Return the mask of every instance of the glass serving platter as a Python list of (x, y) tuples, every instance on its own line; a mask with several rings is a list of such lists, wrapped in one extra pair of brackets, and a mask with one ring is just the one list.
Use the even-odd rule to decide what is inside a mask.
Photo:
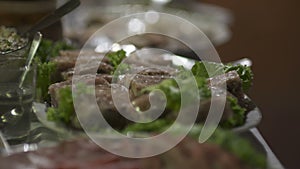
[[(4, 148), (1, 141), (0, 148), (0, 155), (5, 156), (16, 153), (22, 152), (33, 151), (39, 148), (53, 146), (57, 144), (58, 142), (76, 137), (86, 137), (83, 132), (79, 133), (73, 132), (69, 129), (52, 122), (47, 121), (45, 111), (45, 105), (40, 103), (34, 103), (34, 112), (36, 116), (37, 120), (32, 120), (32, 130), (26, 140), (26, 143), (22, 142), (22, 141), (17, 144), (10, 147), (9, 152)], [(244, 125), (239, 128), (232, 129), (239, 133), (240, 136), (249, 140), (254, 147), (260, 152), (266, 155), (267, 159), (268, 165), (267, 169), (285, 169), (280, 162), (274, 154), (256, 128), (250, 127), (256, 123), (252, 119), (248, 117), (248, 121), (253, 121)], [(260, 114), (258, 108), (251, 113), (249, 111), (250, 116), (254, 116)], [(136, 136), (144, 136), (146, 135), (141, 133)]]

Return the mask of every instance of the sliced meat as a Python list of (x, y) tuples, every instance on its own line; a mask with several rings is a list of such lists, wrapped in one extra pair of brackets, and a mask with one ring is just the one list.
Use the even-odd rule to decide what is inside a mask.
[[(167, 152), (150, 158), (134, 159), (121, 157), (106, 151), (88, 139), (80, 139), (69, 141), (65, 141), (56, 146), (47, 148), (41, 148), (35, 151), (19, 153), (4, 157), (0, 157), (0, 162), (1, 164), (0, 169), (22, 169), (26, 168), (43, 169), (113, 169), (213, 169), (217, 168), (228, 169), (250, 169), (250, 167), (245, 166), (240, 160), (230, 153), (229, 153), (218, 146), (210, 143), (206, 143), (200, 144), (195, 140), (188, 138), (186, 138), (178, 144), (178, 145)], [(127, 148), (122, 146), (118, 146), (121, 143), (116, 143), (118, 148)], [(121, 145), (127, 145), (124, 140)], [(141, 148), (136, 151), (146, 151)]]
[[(77, 58), (79, 55), (81, 51), (81, 53), (82, 55), (87, 56), (99, 55), (99, 53), (98, 53), (93, 50), (84, 50), (86, 51), (80, 50), (64, 50), (59, 52), (60, 56), (65, 57), (73, 58)], [(105, 57), (101, 60), (104, 61), (102, 62), (109, 63), (109, 59), (106, 57)]]
[[(198, 123), (204, 122), (207, 118), (210, 108), (212, 101), (211, 103), (211, 99), (207, 99), (205, 100), (201, 100), (200, 105), (199, 111), (198, 114), (196, 121)], [(224, 109), (221, 120), (221, 122), (223, 122), (227, 120), (232, 117), (234, 113), (230, 105), (230, 102), (225, 97), (226, 101)], [(220, 104), (221, 102), (222, 96), (220, 97), (217, 96), (217, 98), (215, 104)], [(235, 98), (234, 96), (229, 93), (227, 93), (227, 97), (228, 96)], [(220, 105), (220, 107), (222, 106), (224, 105)], [(217, 106), (219, 105), (214, 105)]]
[(250, 100), (244, 92), (242, 86), (242, 81), (236, 71), (230, 71), (230, 72), (223, 74), (225, 75), (220, 75), (209, 79), (209, 86), (212, 87), (212, 86), (217, 87), (226, 84), (227, 86), (227, 90), (238, 99), (239, 105), (243, 107), (248, 111), (252, 110), (256, 107), (254, 103)]
[(231, 154), (221, 148), (217, 145), (206, 143), (200, 144), (195, 140), (190, 139), (186, 138), (177, 146), (168, 152), (162, 155), (170, 162), (167, 162), (168, 168), (172, 168), (177, 169), (181, 168), (190, 169), (212, 169), (216, 168), (229, 169), (244, 169), (249, 168), (242, 164), (240, 160)]
[[(112, 91), (111, 87), (113, 87), (100, 75), (96, 76), (95, 83), (95, 88), (96, 100), (100, 110), (103, 116), (110, 125), (118, 129), (120, 129), (126, 126), (130, 121), (123, 117), (118, 111), (115, 106), (115, 104), (112, 97)], [(49, 87), (49, 92), (51, 96), (51, 102), (53, 107), (58, 107), (58, 106), (60, 102), (59, 94), (59, 90), (62, 88), (71, 87), (72, 82), (73, 81), (70, 80), (62, 82), (53, 84)], [(84, 76), (79, 77), (80, 79), (85, 81), (85, 85), (86, 84), (94, 85), (94, 81), (93, 76), (86, 75)], [(125, 101), (123, 103), (121, 100), (122, 105), (118, 105), (125, 110), (128, 106)], [(118, 88), (120, 88), (123, 86), (114, 85), (112, 86), (117, 90), (114, 92), (118, 92)], [(84, 118), (93, 120), (92, 119), (95, 117), (91, 117), (87, 114)], [(76, 120), (73, 120), (74, 123), (73, 127), (74, 127), (78, 126)], [(88, 105), (83, 105), (86, 106)], [(75, 111), (74, 114), (75, 116)]]
[[(156, 76), (156, 75), (161, 76), (171, 76), (169, 75), (173, 72), (172, 71), (168, 69), (169, 70), (165, 69), (166, 70), (155, 68), (145, 68), (147, 69), (143, 68), (145, 69), (141, 71), (137, 74), (141, 75), (145, 75)], [(175, 71), (175, 69), (171, 69), (174, 71)]]
[[(53, 83), (55, 84), (50, 85), (49, 89), (49, 93), (51, 97), (51, 102), (52, 106), (57, 107), (59, 103), (59, 98), (58, 93), (59, 89), (67, 87), (70, 87), (72, 83), (72, 79), (67, 79), (69, 80), (57, 83)], [(99, 85), (104, 85), (108, 86), (109, 84), (110, 83), (106, 80), (100, 75), (98, 75), (95, 77), (92, 75), (85, 75), (80, 77), (80, 81), (84, 81), (86, 83), (84, 84), (89, 84), (94, 85), (92, 84)]]
[(135, 76), (134, 77), (130, 83), (130, 87), (129, 89), (133, 96), (137, 96), (140, 95), (141, 90), (152, 85), (155, 85), (163, 81), (163, 80), (171, 78), (171, 76), (167, 74), (165, 75), (159, 75), (153, 74), (155, 75), (149, 75), (139, 74)]
[(58, 83), (55, 83), (49, 86), (49, 91), (48, 91), (51, 97), (51, 104), (53, 107), (57, 107), (59, 103), (59, 95), (58, 93), (59, 89), (63, 88), (68, 87), (71, 85), (71, 80), (67, 81), (61, 82)]
[[(210, 109), (211, 103), (211, 99), (207, 99), (205, 100), (201, 100), (199, 109), (196, 121), (196, 123), (200, 123), (205, 121), (208, 115)], [(135, 98), (132, 102), (133, 106), (134, 106), (139, 109), (139, 110), (144, 111), (148, 110), (150, 108), (149, 95), (150, 94), (145, 94)], [(228, 120), (234, 114), (231, 108), (230, 103), (227, 99), (225, 105), (221, 120), (221, 122)], [(175, 120), (176, 119), (178, 114), (172, 110), (170, 110), (166, 109), (162, 114), (160, 117), (161, 118), (167, 118), (171, 120)], [(222, 99), (221, 97), (217, 97), (216, 104), (221, 103), (218, 99), (220, 100)], [(229, 96), (234, 97), (233, 95), (229, 94), (228, 93)]]
[(81, 55), (80, 59), (78, 61), (77, 59), (80, 53), (80, 51), (74, 50), (76, 51), (61, 51), (60, 54), (62, 56), (55, 57), (52, 61), (57, 64), (57, 71), (59, 72), (63, 72), (68, 71), (73, 68), (75, 67), (76, 62), (80, 63), (81, 67), (82, 74), (89, 71), (94, 68), (93, 64), (94, 65), (98, 67), (98, 72), (101, 73), (110, 73), (113, 69), (113, 68), (110, 64), (109, 59), (102, 54), (97, 53), (92, 51), (85, 51), (81, 52)]
[[(65, 81), (68, 80), (72, 79), (72, 78), (74, 74), (74, 68), (70, 68), (72, 69), (68, 69), (67, 71), (61, 72), (62, 79)], [(97, 74), (97, 76), (100, 76), (106, 80), (110, 83), (112, 82), (112, 75), (108, 74)], [(89, 74), (89, 72), (85, 72), (84, 74), (83, 72), (83, 76), (85, 74)], [(110, 68), (108, 69), (106, 70), (108, 70), (112, 69)]]

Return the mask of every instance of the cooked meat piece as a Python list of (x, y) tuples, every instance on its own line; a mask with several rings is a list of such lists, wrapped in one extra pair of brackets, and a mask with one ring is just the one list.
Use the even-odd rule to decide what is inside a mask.
[(238, 92), (243, 92), (242, 89), (242, 82), (237, 72), (235, 71), (231, 71), (227, 73), (226, 73), (223, 75), (216, 76), (209, 79), (208, 79), (210, 87), (212, 86), (217, 87), (223, 85), (225, 83), (226, 83), (228, 90), (234, 94)]
[[(210, 109), (211, 103), (211, 99), (207, 99), (205, 100), (201, 100), (198, 114), (196, 122), (198, 123), (203, 122), (205, 121), (208, 115)], [(234, 114), (232, 109), (230, 105), (230, 103), (226, 98), (226, 101), (224, 109), (221, 120), (221, 122), (228, 120)], [(220, 104), (221, 102), (222, 101), (217, 101), (222, 99), (221, 97), (217, 97), (216, 104)], [(227, 96), (235, 97), (229, 93), (227, 93)]]
[[(165, 110), (161, 110), (156, 106), (154, 106), (162, 102), (163, 102), (163, 97), (162, 100), (158, 99), (156, 99), (151, 108), (152, 111), (148, 112), (147, 113), (149, 114), (145, 114), (148, 109), (149, 111), (150, 107), (149, 94), (144, 94), (140, 96), (133, 99), (132, 104), (135, 109), (133, 110), (131, 110), (131, 112), (135, 112), (139, 114), (141, 114), (142, 111), (144, 113), (143, 116), (144, 117), (146, 117), (150, 119), (155, 119), (157, 114), (157, 113), (161, 113), (158, 118), (165, 118), (169, 113), (170, 115), (171, 111), (166, 109)], [(130, 111), (130, 109), (127, 110)], [(139, 112), (136, 112), (137, 111)]]
[(148, 110), (150, 107), (149, 94), (144, 94), (140, 96), (135, 98), (132, 102), (132, 105), (142, 111)]
[[(207, 99), (205, 100), (201, 100), (197, 118), (196, 121), (196, 123), (200, 123), (205, 121), (207, 117), (208, 113), (210, 109), (211, 103), (211, 99)], [(132, 102), (132, 104), (140, 110), (143, 111), (150, 109), (149, 94), (145, 94), (135, 98)], [(230, 106), (230, 104), (228, 100), (226, 100), (226, 101), (221, 121), (225, 121), (230, 118), (233, 114), (233, 112)], [(160, 117), (160, 118), (164, 118), (165, 117), (169, 119), (174, 120), (177, 118), (177, 113), (173, 112), (172, 114), (172, 110), (168, 110), (166, 109)], [(221, 103), (221, 102), (217, 100), (222, 98), (218, 97), (217, 97), (216, 104)], [(227, 92), (227, 96), (230, 95), (231, 97), (235, 97)]]
[(236, 157), (229, 153), (225, 151), (217, 145), (206, 143), (200, 144), (196, 141), (188, 138), (185, 138), (180, 144), (168, 152), (162, 155), (166, 160), (166, 164), (168, 168), (177, 169), (183, 169), (181, 168), (190, 169), (213, 169), (217, 168), (228, 169), (250, 169), (242, 164)]
[(64, 81), (71, 79), (72, 79), (72, 78), (74, 74), (74, 70), (75, 69), (71, 68), (65, 71), (61, 72), (61, 76)]
[[(77, 58), (79, 55), (81, 51), (82, 53), (82, 55), (91, 56), (95, 55), (99, 55), (99, 53), (98, 53), (93, 50), (88, 50), (84, 51), (80, 50), (66, 50), (58, 52), (60, 53), (60, 56), (65, 57), (73, 58)], [(102, 60), (102, 62), (109, 63), (109, 62), (108, 58), (104, 57)]]
[(52, 60), (52, 61), (57, 64), (57, 70), (60, 72), (67, 70), (74, 67), (76, 62), (76, 59), (78, 58), (73, 57), (75, 58), (71, 57), (57, 57)]
[[(150, 158), (134, 159), (117, 156), (106, 151), (91, 141), (86, 139), (79, 139), (71, 141), (65, 141), (56, 146), (47, 148), (41, 148), (35, 151), (19, 153), (4, 157), (0, 157), (0, 162), (1, 164), (0, 169), (22, 169), (26, 168), (45, 169), (115, 169), (213, 169), (217, 168), (228, 169), (249, 169), (251, 168), (242, 164), (241, 161), (231, 154), (216, 145), (208, 143), (200, 144), (196, 141), (186, 137), (182, 142), (168, 152)], [(119, 148), (125, 148), (119, 146)]]
[(101, 77), (110, 83), (112, 83), (112, 80), (113, 76), (108, 74), (98, 74), (96, 75)]
[[(226, 95), (238, 99), (240, 105), (248, 110), (248, 111), (253, 109), (254, 105), (246, 96), (243, 92), (242, 87), (242, 82), (238, 75), (235, 71), (227, 72), (224, 76), (218, 76), (213, 79), (209, 79), (209, 87), (213, 89), (216, 93), (215, 94), (217, 99), (216, 104), (221, 103), (218, 99), (223, 99), (218, 96), (227, 93)], [(171, 76), (163, 77), (165, 76), (144, 76), (138, 75), (131, 82), (130, 90), (132, 94), (135, 98), (132, 102), (135, 107), (142, 111), (148, 110), (150, 108), (149, 95), (145, 94), (140, 96), (140, 91), (145, 87), (159, 83), (163, 80)], [(211, 99), (207, 99), (205, 100), (201, 100), (198, 115), (196, 122), (204, 122), (207, 117), (211, 104)], [(233, 116), (233, 112), (231, 108), (230, 103), (227, 98), (224, 110), (221, 121), (225, 121)], [(165, 117), (165, 114), (169, 118), (173, 120), (177, 117), (177, 113), (172, 113), (171, 114), (172, 110), (165, 110), (161, 117)], [(226, 82), (227, 87), (230, 92), (226, 91), (221, 91), (223, 90), (218, 87)]]
[[(242, 87), (242, 82), (237, 72), (235, 71), (231, 71), (227, 73), (226, 73), (223, 75), (217, 76), (209, 79), (209, 83), (210, 87), (213, 86), (217, 87), (218, 86), (223, 85), (225, 82), (227, 86), (227, 90), (231, 93), (237, 98), (238, 98), (239, 105), (245, 108), (246, 108), (247, 111), (253, 110), (256, 106), (255, 105), (245, 94)], [(211, 83), (214, 82), (213, 84)], [(213, 79), (215, 80), (212, 80)]]
[[(95, 73), (95, 68), (97, 68), (98, 66), (97, 73), (110, 74), (114, 70), (113, 66), (112, 66), (109, 64), (104, 62), (100, 62), (100, 64), (96, 62), (92, 62), (94, 63), (90, 63), (87, 65), (81, 65), (80, 67), (78, 66), (76, 71), (79, 72), (76, 74), (82, 74), (82, 75), (86, 74)], [(96, 66), (93, 66), (94, 65)]]
[(64, 88), (70, 86), (72, 82), (71, 81), (70, 79), (69, 81), (59, 82), (60, 83), (55, 83), (49, 86), (49, 93), (51, 97), (51, 105), (55, 107), (57, 107), (59, 103), (58, 93), (59, 89)]
[[(51, 102), (52, 106), (57, 107), (59, 102), (58, 93), (59, 89), (67, 87), (70, 87), (72, 83), (72, 79), (69, 79), (69, 80), (57, 83), (50, 85), (49, 89), (49, 93), (51, 97)], [(101, 75), (97, 75), (95, 78), (93, 75), (84, 75), (80, 77), (80, 81), (82, 80), (86, 82), (88, 84), (94, 84), (95, 81), (95, 85), (104, 85), (108, 86), (109, 84)]]
[[(66, 71), (62, 72), (61, 73), (62, 78), (64, 81), (68, 80), (72, 79), (72, 78), (74, 74), (74, 68), (72, 68)], [(106, 80), (110, 83), (112, 82), (112, 75), (108, 74), (97, 74), (97, 76), (100, 76)], [(89, 73), (87, 72), (86, 72), (87, 74)], [(108, 68), (107, 70), (109, 70)]]
[(26, 168), (43, 169), (103, 169), (113, 168), (122, 169), (137, 169), (133, 166), (139, 166), (138, 161), (134, 161), (124, 158), (115, 155), (107, 152), (91, 141), (83, 139), (82, 140), (70, 141), (63, 142), (58, 145), (54, 147), (47, 148), (43, 148), (36, 151), (24, 153), (15, 154), (7, 157), (0, 158), (1, 164), (0, 169), (22, 169)]
[[(159, 76), (171, 76), (169, 75), (173, 72), (170, 70), (166, 70), (168, 69), (164, 70), (156, 68), (145, 68), (147, 69), (143, 68), (145, 69), (143, 70), (138, 73), (139, 75), (143, 75), (156, 76), (156, 75)], [(175, 71), (175, 69), (171, 69), (174, 71)]]
[[(149, 87), (149, 86), (157, 84), (163, 81), (163, 80), (171, 78), (171, 76), (169, 75), (147, 75), (139, 74), (135, 76), (134, 77), (130, 83), (130, 87), (129, 89), (133, 96), (137, 96), (140, 95), (141, 90), (145, 88), (145, 87)], [(125, 76), (126, 78), (126, 75)]]
[[(125, 63), (132, 65), (147, 67), (158, 67), (170, 68), (171, 70), (172, 62), (171, 60), (165, 60), (163, 56), (161, 54), (153, 55), (153, 52), (151, 55), (153, 56), (148, 56), (150, 55), (146, 52), (147, 54), (144, 56), (137, 56), (137, 54), (136, 53), (132, 53), (125, 61)], [(143, 54), (139, 52), (138, 51), (139, 55), (143, 55)]]
[[(97, 75), (95, 81), (95, 88), (96, 100), (98, 104), (100, 110), (102, 114), (108, 123), (112, 126), (116, 128), (120, 129), (126, 126), (130, 121), (123, 117), (118, 111), (115, 106), (112, 96), (111, 86), (101, 75)], [(57, 107), (59, 105), (60, 101), (59, 94), (58, 95), (59, 89), (67, 87), (71, 87), (72, 82), (73, 81), (69, 80), (63, 82), (52, 84), (49, 88), (49, 92), (51, 96), (51, 102), (53, 107)], [(90, 75), (84, 75), (86, 76), (82, 76), (79, 78), (83, 80), (88, 84), (94, 85), (93, 84), (93, 79), (94, 77)], [(124, 109), (125, 111), (128, 106), (125, 101), (123, 102), (121, 101), (122, 104), (118, 105), (123, 109)], [(118, 92), (119, 88), (123, 87), (122, 86), (114, 85), (112, 86), (117, 90), (114, 92)], [(88, 115), (84, 117), (86, 118), (95, 118)]]
[[(115, 128), (120, 129), (124, 128), (126, 125), (130, 123), (130, 121), (126, 118), (121, 115), (117, 109), (116, 106), (117, 103), (113, 100), (112, 95), (112, 90), (110, 87), (104, 86), (98, 85), (95, 90), (96, 94), (96, 97), (99, 108), (103, 116), (110, 125)], [(121, 102), (118, 106), (120, 107), (121, 111), (125, 111), (127, 109), (128, 105), (126, 101), (121, 101)], [(118, 92), (122, 86), (116, 85), (110, 86), (116, 89), (117, 90), (113, 92), (115, 92), (119, 95), (120, 95)], [(121, 99), (119, 98), (123, 99), (123, 98), (119, 96), (118, 98)]]
[[(104, 73), (109, 74), (113, 71), (113, 67), (109, 64), (104, 62), (97, 63), (98, 61), (91, 60), (92, 63), (86, 63), (82, 65), (80, 66), (82, 67), (77, 67), (77, 71), (81, 74), (87, 74), (91, 72), (93, 72), (91, 71), (96, 68), (92, 65), (94, 65), (98, 67), (97, 73)], [(57, 65), (57, 71), (60, 72), (72, 71), (68, 74), (73, 75), (74, 73), (74, 69), (73, 69), (75, 66), (76, 60), (70, 60), (69, 58), (63, 57), (58, 57), (53, 60)], [(98, 66), (99, 63), (99, 68)]]
[(51, 60), (57, 64), (57, 70), (58, 72), (62, 72), (70, 70), (70, 69), (75, 67), (76, 61), (80, 63), (82, 66), (82, 73), (89, 71), (93, 68), (93, 65), (98, 66), (99, 64), (98, 72), (101, 73), (110, 73), (113, 69), (113, 68), (110, 64), (108, 58), (104, 57), (104, 55), (95, 52), (89, 51), (82, 52), (81, 55), (82, 57), (77, 61), (78, 56), (80, 52), (81, 51), (61, 51), (60, 53), (61, 55)]

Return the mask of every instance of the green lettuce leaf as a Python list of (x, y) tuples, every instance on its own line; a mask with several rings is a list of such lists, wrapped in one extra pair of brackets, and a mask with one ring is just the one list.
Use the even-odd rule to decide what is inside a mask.
[(36, 93), (37, 98), (36, 99), (43, 102), (46, 101), (46, 102), (50, 102), (50, 97), (48, 93), (48, 90), (49, 86), (52, 82), (51, 76), (56, 69), (56, 64), (52, 62), (47, 62), (43, 63), (39, 61), (37, 61), (37, 77), (36, 81), (37, 89), (36, 88), (37, 94)]
[(37, 100), (41, 101), (42, 102), (50, 102), (50, 97), (48, 93), (48, 89), (50, 85), (54, 83), (56, 80), (52, 77), (55, 73), (56, 69), (56, 64), (50, 61), (50, 59), (58, 56), (59, 55), (59, 51), (64, 50), (75, 49), (70, 45), (65, 42), (61, 41), (59, 41), (55, 42), (47, 39), (43, 39), (37, 51), (35, 58), (35, 62), (37, 66)]
[(233, 113), (232, 117), (231, 117), (225, 121), (221, 123), (221, 126), (225, 128), (232, 128), (234, 127), (243, 125), (245, 122), (246, 109), (241, 107), (238, 103), (238, 100), (236, 98), (229, 96), (227, 96), (227, 101), (229, 101), (231, 109), (232, 109)]
[[(114, 68), (114, 72), (121, 63), (124, 58), (126, 58), (126, 52), (123, 50), (118, 50), (120, 51), (106, 53), (108, 54), (106, 55), (110, 62)], [(113, 71), (112, 74), (114, 73)]]
[(74, 117), (75, 116), (73, 103), (72, 92), (70, 87), (67, 87), (59, 89), (58, 94), (59, 99), (59, 103), (57, 108), (52, 107), (48, 108), (47, 113), (47, 119), (51, 121), (59, 122), (63, 122), (65, 124), (70, 124), (70, 123)]
[[(201, 99), (205, 99), (210, 98), (211, 94), (211, 92), (208, 87), (207, 84), (206, 78), (200, 77), (195, 77), (190, 74), (188, 70), (181, 69), (179, 73), (176, 75), (178, 79), (181, 79), (181, 89), (179, 89), (179, 87), (177, 83), (174, 79), (167, 79), (158, 84), (150, 86), (142, 90), (142, 93), (146, 93), (151, 92), (155, 90), (159, 90), (163, 91), (165, 95), (167, 100), (167, 104), (166, 107), (171, 110), (173, 110), (176, 112), (180, 110), (181, 104), (181, 93), (185, 92), (192, 97), (190, 97), (186, 99), (191, 99), (201, 97)], [(193, 88), (192, 84), (196, 81), (198, 88), (198, 93), (190, 89)], [(181, 106), (185, 106), (187, 105), (183, 105)], [(188, 100), (187, 103), (189, 102)]]
[[(199, 77), (210, 78), (208, 77), (213, 77), (217, 75), (231, 71), (233, 71), (233, 70), (237, 72), (242, 81), (243, 90), (247, 92), (252, 85), (253, 78), (253, 74), (251, 69), (249, 66), (243, 65), (233, 65), (229, 64), (225, 65), (217, 63), (209, 62), (196, 62), (194, 66), (193, 66), (191, 70), (195, 76)], [(209, 71), (211, 76), (208, 75), (208, 73)]]

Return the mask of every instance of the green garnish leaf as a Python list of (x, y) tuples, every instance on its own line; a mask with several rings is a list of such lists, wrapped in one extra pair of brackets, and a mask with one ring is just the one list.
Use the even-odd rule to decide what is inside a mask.
[(112, 73), (114, 76), (118, 76), (124, 74), (130, 70), (131, 68), (131, 66), (125, 63), (120, 63), (117, 67), (117, 69)]
[(35, 59), (35, 63), (37, 64), (37, 99), (42, 102), (47, 101), (45, 102), (50, 102), (50, 97), (48, 93), (48, 89), (50, 85), (57, 81), (53, 77), (54, 73), (55, 75), (56, 68), (56, 64), (50, 61), (50, 59), (58, 56), (59, 55), (59, 51), (64, 50), (74, 49), (73, 47), (62, 41), (53, 42), (53, 41), (45, 39), (43, 39), (37, 51)]
[(39, 61), (37, 61), (37, 69), (38, 67), (37, 74), (37, 82), (36, 80), (37, 88), (37, 100), (50, 102), (50, 97), (48, 93), (48, 89), (50, 84), (52, 83), (51, 76), (54, 71), (55, 73), (56, 68), (56, 64), (52, 62), (47, 62), (43, 63)]
[(245, 122), (245, 117), (246, 109), (241, 107), (238, 103), (238, 100), (236, 98), (229, 96), (227, 96), (227, 100), (229, 101), (231, 109), (233, 112), (233, 113), (232, 117), (231, 117), (225, 121), (221, 123), (221, 126), (225, 128), (234, 128), (232, 127), (243, 125)]
[(150, 86), (142, 90), (143, 93), (155, 91), (153, 90), (159, 90), (163, 91), (165, 95), (167, 100), (167, 104), (166, 106), (167, 108), (175, 111), (179, 111), (181, 104), (180, 106), (181, 100), (181, 96), (180, 91), (176, 82), (174, 79), (167, 79), (156, 85)]
[[(222, 73), (225, 73), (223, 69), (224, 69), (224, 65), (222, 64), (215, 63), (211, 62), (196, 62), (192, 68), (191, 70), (194, 75), (194, 76), (199, 77), (207, 78), (215, 76)], [(208, 72), (210, 72), (210, 77), (208, 73)]]
[(58, 94), (59, 99), (59, 103), (57, 108), (52, 107), (48, 108), (47, 113), (47, 119), (53, 121), (59, 122), (63, 122), (65, 124), (69, 124), (75, 115), (74, 110), (72, 94), (71, 88), (70, 87), (67, 87), (59, 89)]
[(79, 83), (76, 87), (76, 92), (72, 93), (71, 87), (69, 86), (59, 89), (57, 92), (58, 97), (57, 97), (59, 102), (58, 107), (49, 107), (47, 111), (47, 119), (51, 121), (57, 122), (61, 122), (68, 125), (71, 124), (71, 126), (75, 127), (80, 128), (79, 125), (80, 127), (78, 120), (76, 116), (74, 107), (73, 102), (73, 97), (72, 95), (73, 93), (75, 98), (81, 96), (79, 95), (84, 94), (90, 95), (93, 91), (91, 86), (88, 86), (82, 83)]
[(40, 62), (44, 63), (49, 61), (50, 59), (58, 56), (60, 51), (63, 50), (67, 50), (74, 49), (74, 47), (70, 45), (65, 42), (61, 41), (57, 41), (55, 42), (51, 40), (45, 39), (43, 39), (40, 44), (36, 54), (36, 57), (39, 58)]
[[(245, 65), (233, 65), (229, 64), (225, 65), (217, 63), (209, 62), (196, 62), (192, 69), (191, 69), (194, 75), (198, 77), (202, 77), (206, 78), (213, 77), (220, 74), (235, 70), (239, 75), (242, 81), (243, 90), (246, 91), (248, 91), (252, 84), (253, 79), (253, 75), (252, 71), (250, 67)], [(211, 76), (208, 75), (208, 71), (209, 71)]]
[(233, 65), (235, 66), (228, 64), (225, 68), (225, 72), (228, 72), (234, 70), (238, 73), (240, 78), (241, 78), (242, 82), (242, 86), (244, 91), (248, 91), (252, 85), (253, 77), (254, 76), (252, 71), (250, 67), (245, 65)]
[(107, 53), (107, 55), (106, 55), (110, 62), (114, 68), (115, 71), (117, 68), (121, 63), (124, 58), (126, 58), (126, 52), (123, 50), (119, 50), (119, 51)]
[[(200, 77), (194, 77), (189, 71), (181, 69), (177, 75), (176, 74), (177, 79), (180, 79), (181, 86), (181, 90), (179, 87), (175, 79), (167, 79), (158, 84), (150, 86), (142, 90), (142, 93), (146, 93), (151, 92), (155, 90), (159, 90), (163, 91), (166, 97), (167, 101), (167, 108), (176, 112), (179, 111), (181, 106), (187, 106), (185, 105), (181, 105), (181, 93), (185, 93), (190, 96), (189, 99), (198, 98), (199, 96), (202, 98), (208, 98), (212, 95), (207, 85), (207, 83), (206, 78)], [(195, 82), (195, 80), (198, 88), (198, 92), (191, 90), (194, 87), (192, 86)], [(189, 103), (189, 100), (184, 102)]]

